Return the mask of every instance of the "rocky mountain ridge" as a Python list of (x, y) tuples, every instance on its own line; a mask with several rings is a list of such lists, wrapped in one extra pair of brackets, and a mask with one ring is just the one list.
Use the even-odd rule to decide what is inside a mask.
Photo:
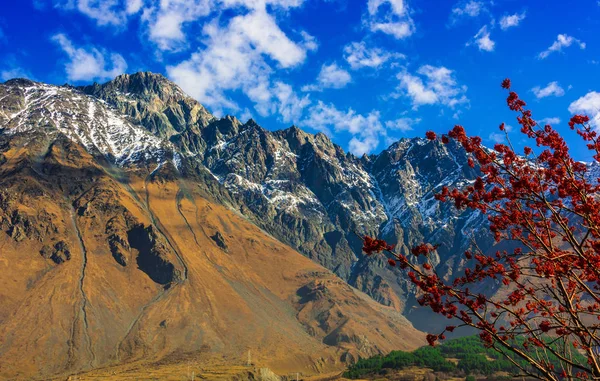
[[(75, 373), (120, 364), (180, 363), (191, 357), (200, 362), (241, 365), (250, 349), (255, 363), (283, 374), (293, 371), (311, 374), (338, 370), (359, 357), (420, 346), (424, 336), (398, 311), (377, 303), (317, 263), (310, 260), (248, 221), (257, 218), (240, 194), (230, 191), (203, 163), (204, 158), (191, 142), (212, 147), (211, 136), (219, 136), (232, 121), (212, 121), (202, 128), (202, 108), (161, 77), (155, 77), (169, 97), (143, 90), (154, 85), (130, 85), (130, 95), (123, 95), (137, 114), (130, 116), (119, 111), (119, 106), (69, 86), (56, 87), (24, 80), (12, 80), (0, 86), (0, 272), (0, 379), (20, 380), (64, 378)], [(165, 107), (182, 117), (169, 119)], [(133, 83), (148, 75), (129, 76)], [(247, 125), (249, 132), (261, 129)], [(141, 124), (142, 119), (155, 124)]]
[[(433, 194), (444, 186), (462, 186), (475, 179), (477, 172), (466, 165), (467, 159), (463, 151), (454, 145), (446, 146), (420, 138), (402, 139), (379, 154), (359, 158), (345, 152), (325, 135), (307, 133), (295, 126), (279, 131), (268, 131), (252, 120), (243, 123), (231, 116), (216, 118), (197, 102), (183, 93), (179, 87), (158, 74), (139, 73), (131, 75), (122, 75), (107, 83), (80, 87), (56, 87), (20, 80), (9, 81), (3, 85), (12, 98), (22, 99), (16, 112), (2, 110), (4, 131), (8, 134), (29, 131), (44, 124), (45, 130), (63, 134), (73, 141), (83, 144), (90, 153), (97, 155), (118, 166), (156, 168), (171, 162), (177, 173), (172, 176), (201, 178), (207, 191), (222, 203), (238, 211), (260, 227), (328, 269), (381, 303), (402, 311), (411, 306), (411, 287), (401, 272), (386, 267), (384, 258), (365, 260), (356, 233), (383, 236), (405, 253), (413, 246), (425, 241), (441, 244), (436, 260), (441, 272), (450, 276), (461, 269), (460, 255), (476, 238), (483, 247), (491, 246), (491, 240), (485, 229), (486, 217), (469, 211), (460, 213), (434, 200)], [(79, 110), (78, 120), (71, 120), (65, 110)]]

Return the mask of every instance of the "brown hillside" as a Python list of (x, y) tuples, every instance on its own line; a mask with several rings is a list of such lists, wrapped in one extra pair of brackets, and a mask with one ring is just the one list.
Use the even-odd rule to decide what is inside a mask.
[(254, 361), (277, 372), (304, 371), (318, 372), (342, 367), (344, 361), (394, 349), (413, 349), (421, 344), (424, 336), (392, 308), (379, 305), (326, 270), (270, 236), (235, 213), (200, 196), (202, 184), (178, 179), (176, 169), (167, 164), (149, 176), (152, 169), (133, 171), (101, 165), (81, 147), (61, 138), (49, 146), (20, 143), (16, 137), (4, 154), (6, 161), (0, 168), (0, 316), (0, 379), (45, 379), (52, 375), (67, 374), (133, 361), (154, 362), (186, 356), (240, 361), (250, 349)]

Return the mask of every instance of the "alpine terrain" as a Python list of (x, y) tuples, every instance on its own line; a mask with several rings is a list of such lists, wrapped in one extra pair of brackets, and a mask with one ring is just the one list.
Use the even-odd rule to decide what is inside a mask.
[(141, 73), (119, 76), (108, 83), (79, 87), (49, 85), (16, 78), (0, 85), (0, 351), (0, 379), (42, 379), (135, 361), (174, 361), (186, 355), (243, 363), (249, 350), (255, 361), (281, 374), (299, 371), (313, 373), (339, 369), (358, 358), (395, 350), (412, 350), (424, 344), (424, 332), (446, 322), (437, 322), (416, 307), (414, 291), (402, 270), (387, 267), (385, 257), (366, 258), (361, 252), (360, 234), (380, 235), (404, 253), (423, 241), (441, 244), (435, 255), (436, 271), (450, 279), (462, 270), (461, 254), (474, 242), (486, 249), (493, 247), (485, 216), (438, 203), (433, 196), (442, 186), (463, 187), (477, 176), (460, 147), (419, 139), (401, 139), (379, 154), (359, 157), (346, 153), (323, 133), (312, 135), (295, 126), (279, 131), (268, 131), (252, 120), (243, 122), (230, 115), (219, 119), (160, 74)]

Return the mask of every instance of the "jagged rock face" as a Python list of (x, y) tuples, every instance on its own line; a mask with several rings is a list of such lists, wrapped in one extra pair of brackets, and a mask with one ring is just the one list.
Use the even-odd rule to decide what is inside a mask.
[[(451, 205), (438, 203), (432, 196), (444, 185), (462, 187), (477, 176), (477, 170), (467, 166), (467, 157), (459, 147), (418, 139), (403, 139), (377, 155), (359, 158), (346, 153), (323, 134), (309, 134), (296, 127), (274, 132), (262, 128), (253, 120), (243, 123), (231, 116), (218, 119), (161, 75), (149, 73), (138, 73), (131, 75), (123, 75), (103, 85), (96, 84), (78, 88), (49, 86), (22, 80), (10, 81), (0, 88), (0, 94), (9, 95), (1, 105), (4, 129), (7, 134), (18, 135), (43, 130), (51, 134), (63, 134), (73, 141), (83, 144), (90, 152), (122, 166), (133, 168), (156, 168), (162, 178), (173, 181), (180, 177), (194, 179), (205, 194), (247, 216), (251, 221), (368, 294), (378, 302), (402, 310), (415, 301), (410, 298), (414, 292), (403, 273), (386, 265), (385, 257), (365, 259), (357, 234), (379, 235), (398, 245), (399, 250), (407, 254), (412, 246), (425, 241), (441, 244), (434, 256), (437, 271), (450, 278), (460, 272), (463, 264), (459, 255), (470, 246), (472, 237), (486, 250), (493, 243), (485, 228), (486, 218), (478, 213), (455, 211)], [(113, 258), (121, 267), (131, 263), (131, 247), (125, 233), (108, 235)], [(131, 224), (126, 224), (125, 232), (134, 228)]]
[(103, 156), (117, 164), (156, 160), (165, 156), (171, 149), (171, 145), (146, 131), (139, 125), (131, 122), (117, 110), (94, 98), (68, 87), (57, 87), (24, 80), (6, 82), (0, 89), (0, 115), (2, 123), (1, 128), (5, 134), (31, 139), (31, 134), (44, 134), (45, 141), (53, 141), (60, 135), (68, 137), (72, 141), (83, 145), (92, 155)]
[(466, 154), (454, 144), (448, 146), (422, 139), (404, 139), (378, 155), (359, 159), (344, 152), (323, 134), (310, 135), (295, 127), (271, 133), (251, 121), (243, 125), (231, 118), (219, 121), (219, 127), (210, 124), (207, 129), (226, 130), (208, 144), (202, 162), (221, 183), (241, 200), (243, 213), (272, 234), (328, 268), (381, 303), (403, 309), (413, 291), (404, 274), (387, 266), (385, 258), (365, 259), (361, 252), (361, 244), (356, 234), (378, 235), (398, 244), (399, 249), (407, 255), (411, 247), (426, 241), (442, 244), (439, 252), (434, 254), (434, 264), (439, 265), (438, 271), (451, 277), (462, 269), (461, 255), (472, 243), (472, 237), (487, 250), (493, 243), (485, 228), (486, 218), (478, 213), (456, 211), (450, 204), (440, 205), (433, 197), (444, 185), (462, 187), (474, 180), (478, 172), (468, 166)]
[(40, 251), (40, 254), (46, 259), (51, 259), (55, 264), (60, 264), (71, 259), (71, 253), (69, 247), (67, 243), (63, 241), (59, 241), (53, 245), (44, 245)]
[(105, 84), (101, 85), (96, 83), (78, 88), (83, 92), (103, 100), (115, 107), (120, 113), (126, 115), (158, 137), (168, 139), (185, 152), (197, 153), (205, 148), (201, 141), (200, 130), (215, 119), (205, 108), (196, 101), (188, 96), (176, 85), (159, 74), (147, 73), (139, 73), (132, 75), (124, 74)]
[[(343, 240), (329, 233), (337, 230), (312, 190), (305, 183), (305, 175), (285, 140), (251, 122), (243, 124), (231, 117), (197, 126), (201, 152), (191, 153), (149, 129), (108, 102), (69, 86), (59, 87), (19, 80), (0, 85), (0, 232), (0, 379), (48, 379), (129, 361), (156, 362), (179, 358), (181, 354), (203, 355), (209, 360), (236, 359), (250, 348), (265, 366), (330, 371), (342, 369), (344, 361), (397, 349), (413, 349), (423, 342), (425, 334), (415, 329), (398, 311), (377, 303), (329, 271), (272, 237), (279, 234), (281, 240), (303, 244), (304, 237), (291, 228), (294, 223), (304, 224), (308, 245), (321, 244), (318, 259), (333, 269), (326, 243)], [(319, 283), (327, 286), (327, 296), (299, 300), (298, 291)], [(341, 150), (328, 145), (327, 153), (342, 161)], [(308, 219), (309, 212), (325, 223), (321, 227)], [(321, 155), (318, 147), (307, 150), (310, 155)], [(251, 186), (237, 186), (228, 176)], [(248, 221), (269, 229), (271, 236)], [(244, 171), (251, 161), (257, 171)], [(297, 194), (302, 194), (306, 202), (296, 202)], [(227, 141), (238, 139), (229, 149)]]

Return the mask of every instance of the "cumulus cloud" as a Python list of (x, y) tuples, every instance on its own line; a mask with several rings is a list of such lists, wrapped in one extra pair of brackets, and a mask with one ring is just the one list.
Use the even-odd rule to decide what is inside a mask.
[(398, 119), (386, 122), (385, 125), (388, 129), (393, 130), (399, 131), (404, 133), (413, 130), (413, 126), (421, 122), (421, 118), (415, 118), (403, 117)]
[(568, 110), (573, 114), (584, 114), (590, 117), (590, 123), (596, 130), (600, 130), (600, 93), (595, 91), (591, 91), (570, 104)]
[[(138, 12), (143, 7), (143, 0), (54, 0), (53, 2), (55, 7), (70, 10), (76, 10), (96, 21), (99, 26), (112, 26), (123, 27), (127, 22), (129, 16)], [(37, 8), (41, 8), (37, 0), (34, 4)]]
[(556, 52), (560, 52), (564, 48), (569, 47), (574, 44), (581, 49), (585, 49), (587, 44), (571, 36), (564, 34), (559, 34), (556, 41), (546, 50), (540, 53), (538, 56), (539, 59), (544, 59), (548, 57), (551, 53)]
[(561, 119), (557, 117), (547, 117), (549, 118), (544, 118), (537, 121), (537, 123), (541, 126), (549, 125), (553, 125), (555, 126), (561, 123)]
[(353, 70), (364, 68), (379, 68), (391, 59), (402, 59), (406, 57), (403, 54), (397, 53), (390, 53), (376, 47), (371, 48), (367, 47), (366, 43), (364, 42), (354, 42), (344, 47), (344, 58)]
[(414, 23), (410, 15), (409, 9), (404, 0), (368, 0), (367, 6), (368, 10), (368, 15), (366, 23), (372, 32), (381, 32), (392, 36), (397, 39), (403, 39), (409, 37), (414, 33), (415, 29)]
[(479, 50), (482, 51), (492, 52), (495, 48), (495, 43), (490, 37), (490, 33), (487, 28), (487, 26), (483, 26), (473, 38), (474, 39), (465, 45), (469, 46), (473, 44), (477, 45)]
[(128, 15), (134, 14), (140, 11), (143, 5), (143, 0), (127, 0), (125, 10)]
[(305, 31), (301, 31), (300, 34), (303, 40), (302, 43), (303, 47), (308, 51), (315, 51), (317, 50), (319, 45), (317, 40), (316, 38)]
[(356, 155), (360, 155), (371, 152), (377, 148), (380, 142), (380, 139), (386, 135), (386, 131), (380, 119), (380, 115), (378, 111), (373, 111), (366, 115), (359, 114), (350, 108), (348, 111), (340, 111), (333, 105), (329, 105), (319, 101), (318, 104), (309, 109), (309, 115), (301, 124), (325, 133), (329, 135), (333, 132), (348, 132), (353, 136), (350, 141), (348, 146), (348, 150)]
[(550, 96), (555, 96), (559, 97), (564, 95), (565, 93), (564, 89), (559, 85), (557, 81), (549, 82), (548, 85), (542, 88), (539, 86), (534, 87), (531, 91), (533, 92), (535, 96), (539, 99)]
[(308, 96), (299, 97), (290, 85), (279, 81), (273, 84), (272, 88), (265, 90), (266, 97), (262, 98), (257, 102), (255, 107), (259, 114), (263, 116), (276, 114), (284, 123), (297, 123), (300, 119), (305, 109), (311, 102)]
[(450, 107), (469, 102), (465, 94), (467, 87), (458, 85), (453, 71), (443, 66), (437, 67), (429, 65), (424, 65), (417, 70), (416, 75), (411, 74), (408, 72), (402, 72), (396, 77), (400, 80), (399, 91), (399, 95), (408, 97), (411, 101), (414, 109), (424, 105), (430, 105), (439, 104)]
[(262, 7), (233, 18), (223, 27), (217, 18), (204, 26), (203, 32), (205, 48), (193, 53), (190, 58), (178, 64), (167, 67), (168, 76), (181, 86), (189, 94), (218, 114), (225, 109), (238, 110), (238, 105), (227, 96), (227, 91), (242, 90), (262, 111), (274, 109), (271, 104), (277, 97), (272, 93), (279, 87), (271, 83), (271, 76), (274, 70), (267, 60), (271, 60), (280, 68), (290, 68), (303, 63), (306, 57), (306, 49), (288, 38), (286, 34), (280, 29), (271, 15)]
[[(76, 10), (96, 21), (97, 25), (117, 27), (117, 31), (124, 30), (129, 19), (141, 12), (141, 19), (145, 28), (145, 33), (152, 42), (162, 51), (178, 51), (189, 46), (185, 29), (186, 24), (205, 19), (210, 16), (229, 9), (239, 9), (251, 12), (258, 9), (264, 9), (268, 6), (285, 9), (301, 6), (305, 0), (51, 0), (55, 7), (70, 10)], [(311, 46), (316, 46), (314, 40), (308, 41), (307, 49), (312, 51)]]
[(511, 132), (513, 127), (509, 125), (505, 125), (505, 131), (507, 132), (494, 132), (490, 133), (487, 140), (494, 143), (505, 143), (506, 139), (506, 134)]
[[(60, 33), (53, 36), (52, 40), (59, 45), (62, 50), (67, 54), (69, 60), (65, 65), (66, 74), (68, 79), (72, 81), (87, 81), (96, 79), (101, 80), (115, 77), (120, 74), (124, 73), (127, 68), (127, 64), (122, 56), (116, 53), (110, 53), (92, 46), (85, 48), (81, 48), (75, 47), (70, 39), (64, 34)], [(108, 56), (109, 63), (105, 57)]]
[(526, 12), (522, 12), (524, 13), (510, 15), (506, 15), (501, 18), (499, 23), (502, 30), (506, 30), (512, 27), (516, 27), (517, 26), (524, 20), (526, 16)]
[(22, 68), (18, 67), (13, 67), (0, 71), (0, 80), (5, 81), (16, 78), (25, 78), (29, 79), (34, 80), (34, 78), (30, 72)]
[(183, 30), (184, 23), (188, 23), (207, 16), (211, 13), (212, 7), (211, 1), (207, 0), (181, 0), (177, 1), (162, 1), (149, 6), (143, 11), (142, 20), (145, 22), (149, 39), (156, 44), (159, 49), (164, 51), (173, 50), (179, 50), (187, 45), (187, 37)]
[(317, 84), (309, 85), (303, 87), (301, 91), (321, 91), (328, 88), (339, 89), (345, 87), (352, 79), (350, 74), (345, 70), (339, 67), (336, 63), (333, 63), (329, 65), (323, 65), (317, 78)]
[(470, 1), (461, 1), (454, 6), (451, 11), (450, 19), (450, 23), (453, 24), (457, 23), (461, 19), (467, 17), (471, 17), (471, 18), (479, 16), (482, 13), (486, 11), (486, 7), (482, 1), (468, 0)]
[[(242, 9), (252, 14), (257, 15), (266, 9), (267, 5), (286, 9), (300, 6), (304, 0), (180, 0), (160, 1), (154, 0), (144, 11), (142, 18), (146, 23), (150, 40), (157, 44), (159, 49), (166, 51), (173, 50), (180, 50), (187, 46), (187, 36), (183, 29), (186, 24), (205, 18), (213, 13), (229, 9)], [(262, 33), (260, 25), (253, 23), (248, 28), (255, 28), (254, 34), (265, 39), (272, 38), (274, 43), (281, 41), (278, 36), (270, 36), (266, 33)], [(305, 32), (302, 36), (307, 44), (307, 50), (316, 50), (316, 40)], [(272, 27), (273, 19), (262, 19), (269, 25), (265, 25), (267, 31), (276, 31)], [(277, 27), (277, 34), (284, 34)], [(247, 34), (252, 34), (252, 30), (247, 30)], [(266, 44), (264, 40), (256, 42)], [(248, 21), (262, 21), (256, 19)]]

